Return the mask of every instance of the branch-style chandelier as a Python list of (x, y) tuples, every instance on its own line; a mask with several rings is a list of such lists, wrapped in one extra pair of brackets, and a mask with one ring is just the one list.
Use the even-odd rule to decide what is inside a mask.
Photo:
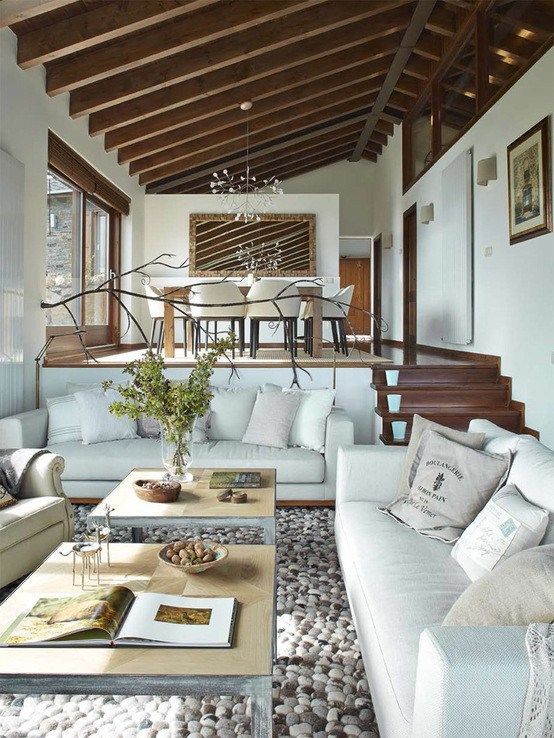
[(240, 104), (240, 109), (246, 112), (246, 171), (242, 174), (230, 174), (228, 169), (223, 169), (221, 173), (213, 172), (213, 179), (210, 183), (211, 192), (221, 198), (223, 206), (228, 214), (235, 213), (235, 221), (252, 222), (257, 222), (261, 220), (260, 214), (266, 212), (271, 205), (274, 197), (283, 194), (282, 182), (273, 175), (263, 180), (257, 180), (256, 176), (250, 173), (249, 154), (249, 112), (252, 107), (252, 101), (247, 101)]

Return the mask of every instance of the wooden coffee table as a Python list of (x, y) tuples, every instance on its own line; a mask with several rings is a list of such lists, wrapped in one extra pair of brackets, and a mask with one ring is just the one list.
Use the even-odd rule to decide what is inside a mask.
[[(229, 545), (229, 559), (220, 566), (199, 575), (187, 575), (158, 561), (159, 544), (111, 544), (111, 566), (102, 563), (100, 575), (101, 585), (123, 584), (137, 592), (148, 591), (190, 596), (235, 596), (239, 602), (233, 646), (228, 649), (198, 648), (114, 647), (0, 648), (0, 692), (5, 693), (53, 693), (76, 694), (175, 695), (238, 694), (250, 696), (252, 701), (252, 736), (267, 738), (272, 735), (272, 660), (276, 613), (274, 605), (275, 585), (275, 547), (271, 545)], [(71, 543), (64, 543), (0, 605), (0, 623), (10, 624), (41, 596), (82, 593), (80, 586), (72, 586), (71, 557), (65, 558), (60, 553), (70, 550)], [(95, 581), (86, 587), (95, 588)]]
[[(275, 544), (275, 469), (191, 469), (195, 481), (182, 485), (182, 491), (178, 500), (172, 503), (155, 503), (143, 501), (135, 494), (132, 483), (139, 479), (154, 479), (163, 477), (165, 472), (161, 469), (139, 468), (131, 471), (114, 490), (95, 507), (87, 517), (87, 524), (90, 528), (96, 523), (104, 523), (106, 505), (113, 509), (110, 519), (112, 527), (132, 527), (133, 542), (143, 542), (143, 526), (191, 527), (195, 526), (253, 527), (263, 528), (264, 544)], [(262, 474), (262, 487), (257, 489), (247, 489), (248, 502), (240, 504), (229, 502), (222, 503), (217, 500), (218, 490), (209, 489), (209, 481), (213, 471), (256, 471)]]

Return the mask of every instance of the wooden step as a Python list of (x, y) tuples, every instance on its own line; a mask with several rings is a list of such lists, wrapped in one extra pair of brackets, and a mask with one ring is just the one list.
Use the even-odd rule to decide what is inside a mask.
[(504, 384), (488, 384), (459, 385), (426, 387), (412, 385), (406, 385), (394, 387), (377, 387), (377, 407), (382, 410), (388, 410), (387, 395), (392, 394), (401, 394), (401, 409), (412, 411), (412, 408), (447, 407), (455, 407), (463, 409), (478, 407), (507, 407), (510, 399), (509, 388)]
[(479, 407), (468, 409), (462, 409), (455, 407), (423, 407), (392, 413), (377, 408), (376, 412), (383, 420), (383, 436), (386, 442), (393, 442), (391, 422), (398, 420), (407, 422), (407, 437), (409, 437), (414, 414), (418, 414), (428, 419), (449, 427), (466, 431), (472, 419), (480, 418), (489, 420), (497, 425), (513, 432), (520, 433), (522, 429), (522, 421), (521, 414), (518, 410), (509, 408), (501, 408)]
[(433, 385), (450, 384), (463, 385), (477, 383), (497, 382), (499, 375), (497, 366), (493, 363), (470, 363), (472, 364), (449, 365), (415, 365), (411, 366), (395, 365), (389, 365), (373, 368), (373, 387), (387, 387), (385, 369), (395, 369), (399, 371), (398, 385)]

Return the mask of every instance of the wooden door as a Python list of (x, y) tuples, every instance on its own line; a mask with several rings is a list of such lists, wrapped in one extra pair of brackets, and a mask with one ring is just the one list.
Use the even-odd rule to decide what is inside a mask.
[(371, 279), (370, 258), (358, 258), (342, 257), (339, 263), (339, 271), (341, 288), (354, 284), (354, 291), (348, 318), (350, 325), (347, 329), (347, 333), (353, 333), (358, 336), (365, 336), (370, 334), (370, 319), (368, 314), (352, 308), (360, 308), (367, 311), (371, 311)]
[(407, 364), (416, 364), (417, 326), (417, 207), (415, 204), (405, 212), (403, 218), (403, 361)]
[(371, 324), (373, 339), (373, 343), (372, 352), (377, 355), (381, 355), (382, 345), (381, 325), (382, 313), (382, 233), (375, 237), (373, 242), (372, 261), (372, 286), (373, 302), (372, 311), (375, 317)]

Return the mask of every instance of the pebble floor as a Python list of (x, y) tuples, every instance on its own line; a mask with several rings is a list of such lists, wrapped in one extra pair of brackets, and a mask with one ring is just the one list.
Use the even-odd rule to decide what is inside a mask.
[[(333, 511), (328, 509), (285, 508), (277, 511), (278, 566), (277, 570), (278, 656), (273, 673), (274, 736), (292, 736), (296, 738), (316, 738), (357, 736), (361, 738), (379, 738), (362, 661), (342, 579), (333, 534)], [(201, 700), (194, 697), (45, 695), (0, 695), (0, 738), (231, 738), (250, 735), (249, 701), (237, 696), (207, 696)], [(260, 541), (255, 529), (221, 529), (207, 531), (197, 530), (193, 534), (230, 543), (255, 543)], [(164, 542), (184, 537), (183, 532), (160, 527), (145, 529), (145, 542)], [(88, 506), (76, 506), (76, 540), (81, 538)], [(130, 541), (130, 530), (119, 529), (114, 540)], [(11, 588), (0, 590), (0, 600), (7, 596)]]

